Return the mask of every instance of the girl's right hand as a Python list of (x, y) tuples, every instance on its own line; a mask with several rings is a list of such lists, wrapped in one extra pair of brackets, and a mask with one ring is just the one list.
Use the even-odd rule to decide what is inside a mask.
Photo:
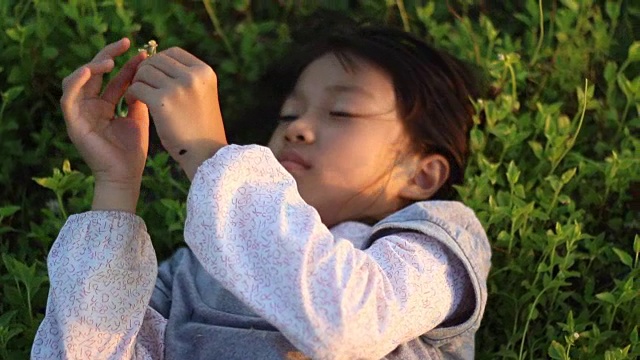
[(116, 105), (125, 92), (136, 72), (138, 66), (146, 57), (145, 53), (138, 54), (127, 62), (122, 69), (109, 83), (100, 95), (103, 74), (111, 72), (114, 67), (114, 58), (125, 53), (130, 45), (130, 41), (125, 38), (104, 47), (89, 63), (79, 68), (62, 81), (63, 95), (61, 99), (61, 105), (69, 136), (92, 171), (96, 182), (96, 187), (103, 185), (110, 188), (118, 188), (132, 190), (139, 189), (147, 155), (149, 135), (149, 117), (146, 105), (138, 101), (128, 104), (128, 115), (124, 117), (115, 116)]

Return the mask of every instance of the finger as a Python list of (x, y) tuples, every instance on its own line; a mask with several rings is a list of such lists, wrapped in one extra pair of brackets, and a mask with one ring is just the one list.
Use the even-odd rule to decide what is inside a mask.
[[(63, 81), (63, 85), (64, 91), (60, 102), (62, 110), (64, 114), (69, 114), (73, 106), (77, 101), (77, 100), (80, 95), (82, 87), (87, 83), (91, 76), (91, 72), (87, 66), (82, 66)], [(67, 120), (67, 116), (65, 116), (65, 120)]]
[(128, 117), (133, 119), (137, 121), (140, 121), (148, 123), (149, 119), (148, 107), (144, 103), (140, 101), (134, 100), (131, 101), (127, 100), (128, 110)]
[(158, 69), (164, 73), (168, 76), (172, 78), (177, 78), (188, 68), (185, 65), (173, 58), (162, 52), (151, 57), (145, 61), (145, 65), (151, 65)]
[(85, 64), (63, 80), (63, 95), (61, 99), (61, 104), (63, 112), (68, 113), (81, 95), (84, 87), (91, 77), (99, 74), (103, 74), (112, 70), (114, 66), (113, 60), (108, 59), (101, 62)]
[(132, 81), (135, 75), (139, 65), (145, 59), (146, 55), (145, 53), (141, 53), (128, 60), (127, 62), (120, 71), (107, 85), (102, 95), (102, 99), (114, 105), (116, 105), (125, 92), (127, 87)]
[(138, 82), (142, 82), (156, 89), (162, 88), (170, 85), (172, 78), (163, 72), (152, 65), (145, 62), (139, 68), (134, 77), (134, 81)]
[(81, 67), (77, 69), (70, 75), (63, 79), (62, 84), (63, 92), (69, 86), (69, 82), (74, 79), (78, 72), (86, 70), (84, 69), (89, 69), (91, 75), (99, 75), (110, 72), (115, 66), (114, 61), (110, 59), (108, 59), (98, 62), (93, 62), (86, 64)]
[(205, 64), (204, 62), (188, 52), (178, 47), (173, 47), (162, 52), (169, 57), (188, 67)]
[(106, 46), (94, 57), (92, 61), (101, 61), (107, 59), (112, 59), (116, 57), (125, 53), (129, 49), (130, 45), (130, 40), (127, 38), (123, 38), (119, 40)]
[(152, 87), (142, 82), (133, 82), (128, 88), (124, 96), (127, 103), (133, 103), (137, 101), (140, 101), (148, 106), (152, 106), (158, 101), (159, 97), (159, 90)]

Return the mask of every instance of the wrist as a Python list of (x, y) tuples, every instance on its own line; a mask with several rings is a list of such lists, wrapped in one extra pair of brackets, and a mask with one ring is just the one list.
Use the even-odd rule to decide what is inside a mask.
[(91, 210), (108, 210), (123, 211), (135, 214), (138, 200), (140, 193), (141, 181), (136, 183), (126, 183), (106, 182), (96, 181), (94, 188), (94, 195)]
[(211, 144), (209, 145), (187, 150), (185, 149), (176, 159), (190, 181), (192, 181), (200, 165), (210, 158), (214, 156), (217, 151), (227, 144)]

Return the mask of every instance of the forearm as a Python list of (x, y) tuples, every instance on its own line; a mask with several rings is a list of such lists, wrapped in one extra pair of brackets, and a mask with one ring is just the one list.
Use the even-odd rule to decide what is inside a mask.
[(47, 306), (46, 316), (39, 328), (32, 348), (32, 358), (42, 359), (61, 358), (75, 359), (88, 358), (126, 357), (132, 354), (154, 285), (157, 268), (156, 257), (142, 221), (134, 215), (121, 212), (88, 212), (70, 217), (60, 233), (50, 252), (47, 263), (51, 286)]
[(226, 144), (220, 144), (211, 140), (209, 141), (203, 140), (195, 143), (187, 149), (181, 149), (175, 159), (183, 170), (190, 181), (192, 181), (199, 166), (203, 164), (208, 159), (214, 156), (222, 147), (226, 146)]
[[(335, 238), (321, 222), (317, 212), (300, 198), (294, 181), (267, 151), (236, 152), (232, 151), (218, 154), (199, 169), (189, 195), (185, 240), (208, 272), (249, 307), (276, 327), (297, 347), (313, 358), (353, 357), (357, 354), (367, 357), (382, 357), (401, 342), (417, 337), (442, 321), (451, 303), (445, 287), (435, 286), (441, 274), (421, 272), (422, 264), (432, 262), (432, 256), (419, 246), (397, 239), (397, 243), (387, 242), (388, 246), (376, 245), (369, 254), (355, 248), (348, 240)], [(430, 296), (430, 289), (441, 293), (438, 297)], [(430, 305), (430, 314), (424, 314), (425, 305)], [(386, 262), (394, 265), (386, 267), (381, 265)]]

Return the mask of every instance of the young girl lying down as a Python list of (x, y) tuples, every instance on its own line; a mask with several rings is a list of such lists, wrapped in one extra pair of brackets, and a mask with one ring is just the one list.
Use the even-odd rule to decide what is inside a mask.
[[(357, 26), (346, 32), (322, 34), (292, 55), (280, 85), (285, 91), (277, 125), (267, 147), (228, 145), (218, 104), (216, 74), (207, 64), (180, 48), (171, 48), (148, 58), (144, 53), (131, 58), (101, 94), (102, 76), (114, 69), (114, 58), (125, 53), (131, 44), (127, 38), (111, 44), (64, 80), (61, 104), (69, 135), (94, 174), (95, 186), (92, 210), (68, 218), (48, 256), (48, 268), (51, 284), (46, 315), (31, 350), (33, 359), (381, 359), (468, 359), (474, 357), (474, 335), (479, 326), (487, 298), (486, 281), (490, 265), (490, 249), (484, 232), (474, 212), (459, 202), (445, 200), (455, 184), (462, 183), (473, 111), (471, 99), (478, 95), (472, 75), (460, 61), (409, 34), (388, 28)], [(143, 220), (135, 214), (148, 147), (150, 112), (162, 144), (191, 180), (184, 235), (187, 246), (159, 265)], [(123, 95), (130, 109), (126, 117), (113, 116), (116, 104)]]

